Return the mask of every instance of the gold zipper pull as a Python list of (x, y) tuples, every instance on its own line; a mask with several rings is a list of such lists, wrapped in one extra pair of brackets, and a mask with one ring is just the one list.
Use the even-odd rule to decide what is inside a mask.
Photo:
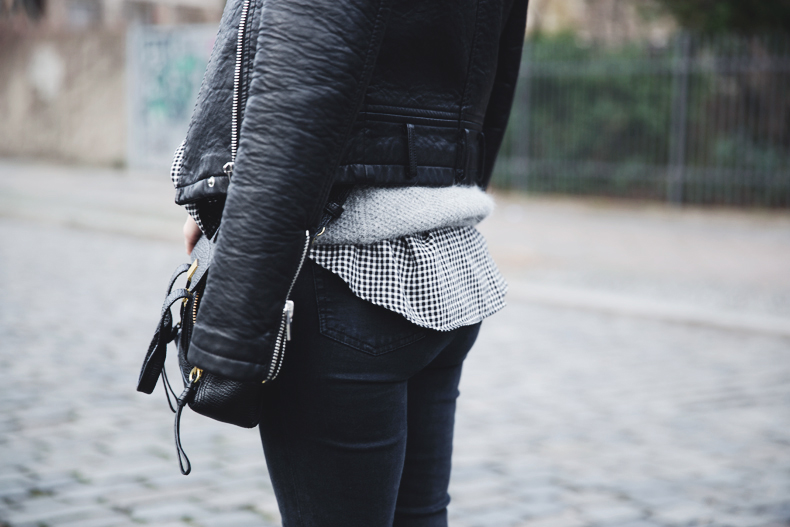
[(196, 257), (187, 271), (186, 289), (190, 291), (191, 282), (194, 275), (199, 265), (199, 261)]

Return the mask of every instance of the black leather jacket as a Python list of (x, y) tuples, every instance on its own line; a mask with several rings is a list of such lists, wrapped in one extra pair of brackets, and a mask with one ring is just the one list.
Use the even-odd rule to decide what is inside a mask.
[[(308, 240), (319, 221), (333, 183), (385, 186), (476, 184), (486, 188), (508, 119), (523, 45), (527, 0), (276, 0), (232, 0), (227, 3), (187, 137), (176, 197), (177, 203), (204, 206), (213, 199), (223, 211), (216, 252), (189, 351), (190, 363), (236, 380), (261, 380), (270, 375), (271, 356), (284, 320), (283, 309), (292, 284), (306, 254)], [(241, 124), (238, 146), (230, 176), (232, 117), (234, 109)], [(242, 45), (237, 98), (234, 102), (234, 73), (239, 41)], [(246, 11), (243, 35), (237, 30)]]

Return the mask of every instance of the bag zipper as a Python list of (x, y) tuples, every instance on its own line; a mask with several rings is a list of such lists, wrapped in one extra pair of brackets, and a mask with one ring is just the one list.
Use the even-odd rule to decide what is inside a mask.
[(234, 71), (234, 86), (232, 104), (231, 143), (231, 160), (223, 166), (223, 170), (230, 178), (233, 173), (238, 145), (238, 139), (239, 131), (238, 120), (241, 100), (240, 89), (241, 74), (244, 48), (244, 39), (246, 32), (246, 23), (251, 0), (244, 0), (240, 17), (237, 40), (236, 61)]

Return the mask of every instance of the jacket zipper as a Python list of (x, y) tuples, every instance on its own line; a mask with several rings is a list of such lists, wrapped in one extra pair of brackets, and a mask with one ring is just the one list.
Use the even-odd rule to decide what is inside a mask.
[(239, 126), (238, 120), (241, 100), (240, 87), (244, 45), (244, 39), (246, 32), (246, 23), (251, 0), (244, 0), (240, 17), (237, 39), (236, 61), (234, 71), (234, 86), (232, 104), (231, 151), (231, 161), (224, 165), (223, 170), (230, 178), (234, 169), (237, 150), (238, 146)]
[(295, 274), (290, 285), (287, 295), (281, 318), (281, 322), (275, 343), (274, 352), (267, 377), (263, 382), (271, 381), (276, 378), (280, 371), (284, 356), (286, 342), (291, 340), (291, 327), (294, 311), (294, 303), (290, 298), (293, 288), (300, 273), (309, 250), (311, 240), (309, 231), (305, 231), (305, 242), (300, 261)]
[[(241, 97), (241, 77), (244, 46), (247, 18), (251, 0), (244, 0), (240, 16), (237, 40), (236, 61), (234, 72), (234, 84), (232, 108), (231, 139), (231, 161), (225, 164), (223, 170), (231, 178), (235, 167), (235, 160), (238, 147), (239, 129), (239, 116), (242, 102)], [(298, 268), (290, 285), (281, 317), (281, 321), (276, 340), (272, 359), (267, 377), (263, 382), (271, 381), (277, 377), (282, 365), (286, 343), (291, 340), (291, 326), (294, 310), (294, 303), (290, 298), (293, 288), (302, 268), (310, 247), (310, 232), (306, 231), (306, 238)]]

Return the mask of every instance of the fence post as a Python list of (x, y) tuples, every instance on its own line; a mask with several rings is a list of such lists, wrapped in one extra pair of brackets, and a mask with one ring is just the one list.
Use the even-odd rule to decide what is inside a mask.
[(530, 143), (531, 115), (531, 98), (532, 70), (532, 45), (527, 41), (525, 50), (526, 62), (523, 98), (524, 117), (523, 124), (523, 155), (522, 168), (524, 176), (524, 190), (529, 191), (529, 181), (530, 177), (529, 173), (530, 157), (529, 151)]
[(672, 68), (673, 73), (668, 167), (667, 200), (671, 203), (680, 205), (683, 201), (683, 189), (686, 159), (689, 76), (691, 59), (691, 39), (689, 33), (683, 32), (677, 37), (673, 59)]
[(512, 139), (511, 159), (509, 164), (511, 183), (515, 182), (516, 187), (525, 191), (529, 191), (529, 151), (530, 129), (530, 98), (531, 76), (531, 43), (527, 40), (524, 45), (519, 73), (518, 83), (516, 89), (514, 105), (519, 110), (514, 117), (517, 125), (513, 127), (515, 133)]

